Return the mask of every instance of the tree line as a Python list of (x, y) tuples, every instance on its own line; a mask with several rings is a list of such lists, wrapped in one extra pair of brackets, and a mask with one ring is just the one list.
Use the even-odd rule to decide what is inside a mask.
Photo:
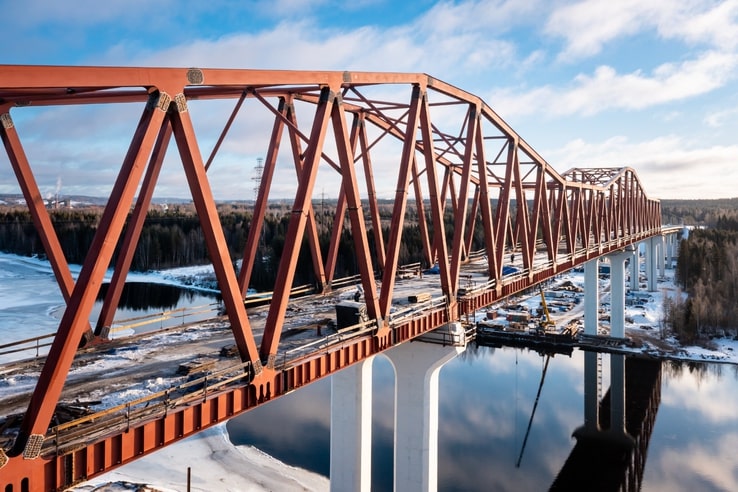
[(732, 218), (722, 217), (717, 220), (718, 227), (692, 230), (686, 239), (681, 240), (676, 268), (676, 280), (680, 288), (687, 293), (688, 297), (678, 296), (665, 300), (664, 309), (665, 319), (671, 326), (674, 332), (685, 341), (690, 342), (716, 335), (735, 334), (738, 326), (738, 221)]
[[(132, 262), (131, 269), (140, 272), (211, 263), (198, 217), (192, 205), (175, 205), (167, 208), (153, 208), (148, 212)], [(259, 243), (258, 256), (254, 263), (250, 287), (262, 291), (273, 290), (278, 265), (285, 247), (286, 237), (291, 212), (288, 205), (273, 204), (266, 215)], [(49, 210), (51, 220), (67, 261), (71, 264), (83, 263), (98, 227), (102, 211), (101, 206), (76, 209), (57, 209)], [(43, 245), (34, 226), (30, 213), (26, 207), (4, 207), (0, 212), (0, 251), (29, 256), (45, 257)], [(231, 258), (241, 260), (253, 218), (252, 210), (244, 205), (219, 205), (218, 212)], [(422, 262), (422, 251), (420, 229), (415, 220), (404, 228), (399, 260), (400, 264)], [(358, 274), (353, 242), (348, 227), (344, 228), (339, 244), (335, 278)], [(321, 252), (327, 252), (334, 219), (334, 207), (314, 206)], [(315, 279), (307, 240), (303, 240), (295, 276), (295, 285), (313, 284)], [(373, 229), (367, 229), (371, 255), (375, 258)], [(390, 231), (384, 228), (385, 238)]]

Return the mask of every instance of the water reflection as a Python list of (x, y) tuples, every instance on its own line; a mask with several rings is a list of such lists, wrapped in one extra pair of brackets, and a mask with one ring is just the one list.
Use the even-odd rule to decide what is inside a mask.
[[(738, 373), (735, 367), (710, 364), (663, 364), (625, 359), (624, 366), (625, 417), (628, 434), (635, 440), (632, 448), (609, 447), (595, 442), (584, 447), (572, 434), (585, 425), (585, 399), (584, 355), (581, 351), (550, 357), (520, 466), (516, 468), (546, 362), (546, 356), (522, 349), (471, 347), (462, 356), (448, 363), (440, 373), (439, 444), (438, 477), (439, 491), (487, 491), (548, 490), (572, 472), (581, 478), (590, 466), (575, 461), (582, 448), (586, 457), (599, 456), (599, 463), (609, 455), (610, 480), (596, 490), (736, 490), (738, 480), (738, 408)], [(253, 444), (288, 463), (328, 475), (329, 462), (330, 383), (322, 380), (233, 420), (228, 425), (232, 440), (238, 444)], [(392, 368), (382, 356), (374, 362), (373, 429), (373, 490), (392, 490), (394, 407)], [(611, 356), (602, 355), (602, 389), (597, 398), (599, 430), (608, 431), (610, 427)]]
[[(219, 294), (192, 290), (167, 284), (144, 282), (126, 282), (123, 287), (118, 308), (133, 311), (168, 310), (190, 304), (196, 300), (207, 299), (208, 301), (219, 300)], [(103, 283), (97, 297), (99, 301), (105, 299), (110, 283)]]

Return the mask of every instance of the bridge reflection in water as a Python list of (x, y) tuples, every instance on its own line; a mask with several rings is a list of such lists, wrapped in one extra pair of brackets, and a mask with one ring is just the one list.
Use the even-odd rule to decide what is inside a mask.
[[(610, 386), (602, 398), (602, 353), (584, 351), (584, 424), (573, 431), (576, 443), (550, 487), (552, 491), (573, 490), (621, 491), (641, 490), (648, 448), (660, 402), (662, 365), (660, 361), (609, 353)], [(438, 471), (438, 370), (466, 348), (434, 347), (421, 343), (414, 343), (387, 353), (395, 370), (394, 490), (437, 491)], [(343, 371), (333, 378), (331, 422), (331, 490), (378, 490), (371, 480), (371, 407), (371, 362), (354, 371)], [(411, 376), (414, 381), (425, 380), (423, 388), (416, 384), (412, 395), (404, 384)], [(349, 388), (364, 388), (355, 393)]]
[(597, 390), (600, 366), (598, 358), (602, 355), (592, 352), (585, 352), (585, 424), (574, 432), (577, 442), (569, 457), (553, 483), (551, 490), (561, 491), (568, 490), (628, 491), (639, 490), (642, 483), (649, 441), (653, 430), (661, 396), (661, 362), (656, 360), (632, 358), (619, 354), (610, 354), (611, 372), (611, 387), (602, 400), (597, 403)]

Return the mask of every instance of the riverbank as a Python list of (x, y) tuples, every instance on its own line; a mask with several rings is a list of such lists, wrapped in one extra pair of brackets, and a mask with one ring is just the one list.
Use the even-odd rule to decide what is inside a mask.
[(70, 490), (81, 492), (120, 492), (125, 491), (148, 492), (179, 492), (187, 490), (187, 468), (191, 470), (191, 492), (210, 492), (215, 490), (226, 492), (296, 491), (325, 491), (329, 489), (329, 478), (306, 470), (287, 465), (252, 446), (236, 446), (230, 442), (225, 424), (219, 424), (192, 437), (171, 445), (147, 457), (100, 476)]

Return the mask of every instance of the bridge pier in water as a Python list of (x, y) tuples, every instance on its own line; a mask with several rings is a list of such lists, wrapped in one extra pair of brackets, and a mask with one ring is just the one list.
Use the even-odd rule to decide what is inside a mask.
[(373, 356), (335, 373), (331, 379), (331, 419), (330, 442), (330, 487), (332, 491), (340, 491), (351, 490), (359, 492), (369, 492), (371, 488), (371, 457), (372, 389)]
[[(394, 490), (411, 491), (437, 491), (439, 374), (442, 367), (465, 350), (465, 345), (447, 345), (436, 342), (428, 343), (420, 341), (404, 343), (385, 352), (394, 370), (395, 384)], [(332, 375), (330, 460), (330, 487), (332, 491), (356, 490), (361, 491), (371, 491), (372, 358), (342, 370)]]

